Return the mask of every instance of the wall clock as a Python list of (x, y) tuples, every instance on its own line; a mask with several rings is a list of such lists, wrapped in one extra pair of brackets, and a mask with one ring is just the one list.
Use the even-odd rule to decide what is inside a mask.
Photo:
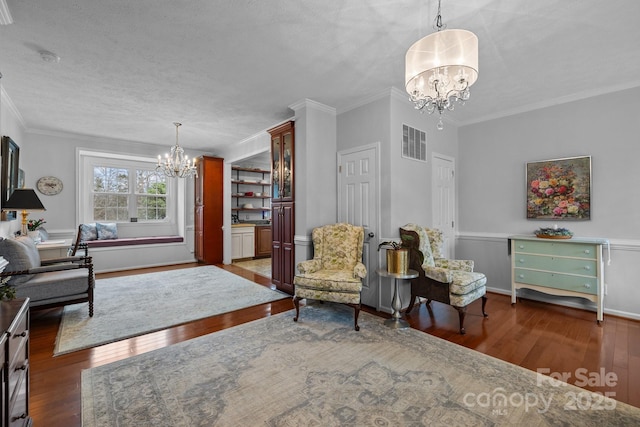
[(63, 185), (62, 181), (58, 178), (51, 176), (47, 176), (40, 178), (37, 182), (37, 188), (42, 194), (47, 195), (56, 195), (60, 193), (63, 189)]

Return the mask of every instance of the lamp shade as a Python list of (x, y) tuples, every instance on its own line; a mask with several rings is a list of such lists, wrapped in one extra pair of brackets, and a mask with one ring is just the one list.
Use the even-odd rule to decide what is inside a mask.
[(33, 189), (21, 188), (13, 191), (7, 202), (3, 204), (2, 209), (5, 210), (39, 210), (43, 211), (46, 210), (42, 203)]
[(474, 84), (478, 77), (478, 39), (475, 34), (466, 30), (452, 29), (435, 32), (415, 42), (408, 50), (406, 55), (405, 82), (407, 92), (411, 94), (416, 90), (428, 97), (437, 98), (438, 94), (430, 81), (435, 77), (441, 80), (443, 72), (446, 78), (453, 80), (459, 80), (459, 76), (463, 76), (468, 87)]

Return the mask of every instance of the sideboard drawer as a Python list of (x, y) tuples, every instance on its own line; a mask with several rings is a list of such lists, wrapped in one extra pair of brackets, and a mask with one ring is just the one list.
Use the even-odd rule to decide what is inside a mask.
[(516, 253), (544, 253), (542, 254), (592, 259), (596, 259), (597, 253), (597, 249), (596, 245), (587, 243), (562, 243), (550, 241), (538, 241), (516, 240), (514, 245)]
[(597, 264), (596, 260), (568, 258), (517, 253), (514, 260), (516, 268), (524, 268), (549, 271), (553, 272), (575, 274), (595, 277), (597, 273)]
[(514, 272), (514, 280), (519, 283), (541, 286), (554, 289), (558, 289), (596, 295), (598, 291), (598, 281), (596, 277), (585, 277), (549, 272), (530, 270), (516, 268)]

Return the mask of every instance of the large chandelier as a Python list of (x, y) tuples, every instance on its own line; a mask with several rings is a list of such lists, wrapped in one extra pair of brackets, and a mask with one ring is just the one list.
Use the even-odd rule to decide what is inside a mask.
[(456, 103), (463, 105), (470, 96), (469, 87), (474, 84), (478, 76), (478, 37), (470, 31), (456, 29), (446, 30), (446, 25), (442, 25), (441, 6), (439, 0), (437, 15), (434, 22), (434, 28), (438, 31), (415, 42), (406, 53), (405, 86), (416, 109), (431, 114), (437, 111), (440, 115), (437, 128), (443, 130), (442, 113), (446, 110), (452, 111)]
[(195, 159), (189, 160), (187, 155), (184, 154), (184, 149), (179, 146), (178, 135), (178, 130), (182, 123), (173, 122), (176, 127), (176, 142), (175, 146), (171, 147), (170, 154), (166, 154), (164, 161), (159, 154), (158, 157), (158, 163), (156, 168), (156, 172), (161, 173), (168, 177), (172, 177), (187, 178), (195, 176), (197, 177), (197, 171)]

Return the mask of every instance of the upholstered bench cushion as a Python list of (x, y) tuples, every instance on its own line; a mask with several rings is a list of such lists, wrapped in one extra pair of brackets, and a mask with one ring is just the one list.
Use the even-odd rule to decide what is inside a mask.
[(476, 272), (469, 272), (457, 270), (452, 270), (452, 281), (450, 287), (450, 294), (457, 295), (466, 295), (480, 288), (484, 288), (486, 284), (487, 280), (484, 274)]
[(35, 305), (47, 303), (52, 298), (64, 297), (68, 299), (70, 295), (81, 294), (87, 294), (88, 290), (87, 279), (87, 269), (82, 268), (78, 269), (50, 272), (43, 274), (36, 274), (28, 282), (19, 284), (16, 288), (16, 295), (20, 298), (29, 297), (33, 301)]
[(124, 246), (153, 244), (170, 243), (183, 242), (184, 238), (180, 236), (154, 236), (152, 237), (120, 238), (116, 239), (98, 240), (92, 240), (84, 242), (90, 248)]
[(486, 294), (486, 286), (482, 286), (466, 294), (462, 295), (450, 294), (450, 305), (457, 307), (465, 307), (474, 301), (480, 298)]

